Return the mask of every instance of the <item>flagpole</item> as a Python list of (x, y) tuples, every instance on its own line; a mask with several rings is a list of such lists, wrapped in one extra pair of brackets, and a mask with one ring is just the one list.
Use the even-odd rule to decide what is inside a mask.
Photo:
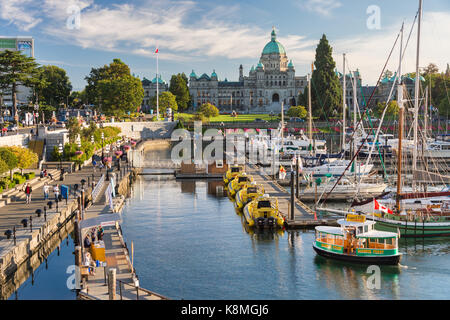
[(159, 73), (158, 66), (158, 59), (159, 51), (157, 47), (156, 52), (157, 50), (156, 55), (157, 60), (156, 69), (157, 67), (156, 78), (157, 90), (156, 94), (157, 100), (157, 121), (159, 121), (159, 86), (158, 71)]

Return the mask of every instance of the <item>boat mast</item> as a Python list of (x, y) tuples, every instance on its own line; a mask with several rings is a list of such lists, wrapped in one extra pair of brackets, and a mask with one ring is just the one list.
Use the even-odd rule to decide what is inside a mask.
[(404, 24), (403, 22), (401, 30), (400, 53), (398, 75), (397, 79), (398, 83), (397, 88), (397, 101), (399, 109), (399, 118), (398, 141), (398, 148), (397, 152), (398, 156), (397, 169), (397, 187), (396, 204), (397, 212), (400, 213), (400, 206), (401, 186), (402, 156), (402, 146), (404, 114), (403, 97), (402, 72), (402, 52), (403, 36)]
[[(355, 133), (357, 124), (357, 107), (356, 82), (356, 78), (355, 73), (354, 71), (350, 73), (353, 77), (353, 81), (352, 85), (353, 85), (352, 91), (353, 95), (353, 125), (354, 131), (353, 138), (354, 136), (353, 143), (353, 147), (354, 155), (356, 155), (357, 151), (356, 144), (356, 137)], [(353, 163), (355, 170), (354, 169), (355, 175), (355, 182), (356, 180), (356, 176), (358, 168), (357, 161), (357, 156), (355, 156), (354, 164)]]
[(307, 78), (308, 82), (308, 125), (309, 143), (310, 153), (312, 156), (313, 152), (313, 147), (312, 128), (312, 115), (311, 96), (311, 76), (309, 73)]
[(346, 125), (346, 82), (345, 63), (345, 52), (343, 55), (343, 103), (343, 112), (342, 137), (342, 150), (344, 150), (345, 144), (345, 139), (346, 131), (345, 133)]
[(425, 102), (424, 113), (425, 111), (424, 118), (424, 136), (423, 143), (424, 147), (426, 147), (427, 139), (427, 118), (428, 100), (428, 87), (426, 87), (425, 92)]
[(418, 121), (419, 99), (420, 74), (419, 71), (419, 63), (420, 41), (421, 20), (422, 12), (422, 0), (419, 0), (418, 24), (417, 39), (416, 62), (415, 90), (414, 105), (414, 137), (413, 160), (413, 192), (416, 188), (416, 185), (414, 177), (416, 173), (417, 167), (417, 153), (418, 139), (417, 135), (418, 127)]

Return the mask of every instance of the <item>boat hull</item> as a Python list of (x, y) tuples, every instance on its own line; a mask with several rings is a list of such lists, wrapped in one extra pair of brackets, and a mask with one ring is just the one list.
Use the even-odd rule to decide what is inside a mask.
[(417, 238), (424, 237), (441, 237), (450, 236), (450, 222), (424, 222), (426, 223), (408, 221), (408, 224), (404, 221), (389, 220), (380, 218), (374, 217), (367, 215), (367, 219), (376, 220), (375, 229), (381, 231), (396, 232), (400, 232), (401, 237), (413, 237)]
[(391, 265), (395, 265), (399, 264), (402, 256), (401, 254), (390, 256), (360, 256), (331, 252), (317, 247), (313, 244), (313, 248), (318, 255), (328, 258), (355, 263), (364, 264), (376, 264)]

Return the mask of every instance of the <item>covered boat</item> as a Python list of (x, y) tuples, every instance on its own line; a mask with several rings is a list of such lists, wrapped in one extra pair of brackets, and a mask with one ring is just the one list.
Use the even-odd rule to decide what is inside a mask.
[(278, 200), (266, 194), (256, 198), (245, 206), (243, 211), (244, 217), (249, 227), (253, 227), (254, 226), (262, 228), (267, 227), (265, 228), (282, 227), (284, 224), (284, 219), (281, 215), (278, 208)]
[(232, 165), (227, 171), (224, 175), (223, 178), (225, 185), (226, 187), (230, 181), (240, 173), (243, 173), (244, 171), (244, 166), (240, 165)]
[(354, 215), (348, 214), (345, 219), (338, 219), (339, 227), (319, 226), (315, 227), (315, 240), (313, 247), (317, 254), (328, 258), (366, 264), (386, 264), (395, 265), (399, 263), (402, 255), (398, 250), (398, 234), (393, 232), (379, 231), (374, 229), (375, 221), (366, 221), (366, 217), (362, 215)]
[(250, 175), (248, 175), (244, 172), (239, 174), (228, 184), (228, 192), (231, 197), (234, 197), (238, 191), (240, 191), (245, 185), (250, 183), (253, 181), (253, 177)]
[(237, 192), (235, 199), (235, 204), (238, 209), (242, 209), (245, 205), (257, 197), (263, 196), (265, 191), (264, 190), (264, 186), (261, 184), (257, 184), (253, 182), (250, 184), (248, 184), (243, 187), (239, 192)]

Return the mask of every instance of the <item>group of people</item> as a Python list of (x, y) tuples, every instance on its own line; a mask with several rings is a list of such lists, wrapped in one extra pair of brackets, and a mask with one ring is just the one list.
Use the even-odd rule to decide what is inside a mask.
[[(28, 205), (31, 201), (32, 187), (29, 182), (25, 186), (25, 183), (22, 190), (26, 195), (26, 202)], [(43, 187), (44, 199), (44, 200), (48, 200), (51, 186), (46, 182), (45, 183)], [(57, 184), (53, 186), (52, 190), (54, 194), (55, 200), (55, 201), (59, 201), (60, 189), (58, 184)]]
[(91, 244), (97, 241), (99, 241), (103, 240), (104, 230), (101, 226), (96, 227), (98, 228), (92, 228), (86, 235), (84, 239), (84, 247), (86, 248), (90, 248)]
[(53, 179), (52, 174), (46, 171), (48, 170), (45, 169), (43, 170), (41, 170), (40, 174), (40, 178), (43, 178), (48, 176), (52, 181)]

